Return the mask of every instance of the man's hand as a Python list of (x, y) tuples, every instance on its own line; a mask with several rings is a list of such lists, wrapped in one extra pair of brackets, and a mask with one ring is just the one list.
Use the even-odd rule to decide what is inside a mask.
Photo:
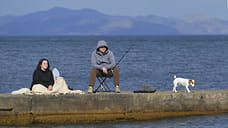
[(107, 68), (103, 67), (102, 69), (105, 74), (108, 74)]
[(52, 85), (49, 85), (48, 88), (49, 91), (52, 91), (53, 87)]

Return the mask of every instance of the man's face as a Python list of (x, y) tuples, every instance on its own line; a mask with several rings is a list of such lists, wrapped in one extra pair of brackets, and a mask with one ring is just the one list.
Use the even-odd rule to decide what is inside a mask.
[(99, 46), (99, 51), (103, 53), (106, 51), (106, 47), (105, 46), (101, 46), (100, 48)]

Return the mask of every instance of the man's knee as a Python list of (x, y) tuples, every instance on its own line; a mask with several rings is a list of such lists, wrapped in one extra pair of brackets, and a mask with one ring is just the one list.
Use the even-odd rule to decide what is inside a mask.
[(93, 67), (91, 70), (91, 72), (96, 72), (97, 69)]
[(118, 75), (119, 77), (119, 71), (118, 67), (115, 67), (113, 70), (113, 75)]
[(91, 73), (95, 73), (98, 74), (99, 73), (99, 69), (98, 69), (94, 67), (91, 69)]

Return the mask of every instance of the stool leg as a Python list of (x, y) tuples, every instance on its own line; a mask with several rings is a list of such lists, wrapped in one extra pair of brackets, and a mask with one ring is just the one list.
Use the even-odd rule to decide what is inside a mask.
[(97, 92), (100, 87), (101, 89), (102, 83), (102, 82), (98, 76), (97, 78), (100, 84), (99, 85), (94, 92), (95, 94)]
[(103, 83), (107, 89), (105, 90), (107, 91), (111, 91), (111, 90), (106, 82), (104, 81)]

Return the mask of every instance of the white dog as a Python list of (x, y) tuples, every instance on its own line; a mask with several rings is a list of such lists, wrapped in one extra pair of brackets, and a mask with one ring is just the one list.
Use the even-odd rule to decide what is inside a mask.
[(188, 93), (190, 92), (189, 87), (188, 89), (189, 84), (193, 86), (191, 87), (194, 87), (196, 82), (196, 80), (181, 78), (176, 78), (176, 75), (174, 75), (173, 86), (174, 84), (173, 88), (173, 92), (175, 92), (176, 94), (177, 90), (176, 92), (176, 87), (179, 85), (185, 86), (186, 89)]

